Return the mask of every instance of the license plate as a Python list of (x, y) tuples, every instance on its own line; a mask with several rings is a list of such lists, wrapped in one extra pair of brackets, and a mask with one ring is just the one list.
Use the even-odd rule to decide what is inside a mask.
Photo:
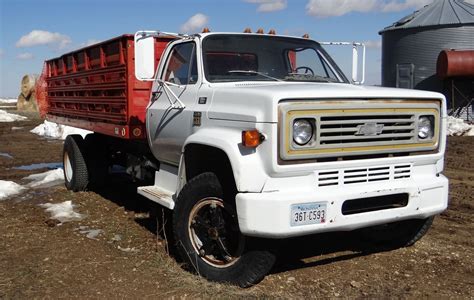
[(325, 223), (326, 217), (326, 203), (306, 203), (302, 204), (295, 204), (291, 205), (291, 209), (290, 222), (291, 226), (296, 226), (312, 224), (320, 224)]

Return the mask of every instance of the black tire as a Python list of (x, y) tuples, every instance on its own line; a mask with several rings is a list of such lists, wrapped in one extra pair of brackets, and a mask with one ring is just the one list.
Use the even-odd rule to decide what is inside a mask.
[(84, 145), (85, 143), (85, 154), (86, 162), (88, 170), (89, 178), (89, 187), (94, 188), (99, 188), (105, 185), (108, 175), (108, 167), (109, 167), (107, 143), (105, 137), (94, 133), (92, 134), (88, 134), (85, 138)]
[(219, 181), (214, 173), (203, 173), (190, 180), (180, 192), (173, 213), (173, 231), (177, 249), (188, 270), (195, 272), (211, 281), (226, 282), (244, 287), (252, 286), (262, 280), (271, 269), (275, 261), (275, 254), (264, 246), (261, 240), (245, 237), (240, 233), (236, 216), (234, 201), (223, 201), (223, 190)]
[(81, 135), (68, 135), (64, 143), (63, 154), (64, 171), (65, 185), (68, 190), (71, 190), (76, 192), (80, 191), (84, 191), (87, 187), (88, 183), (88, 172), (86, 162), (84, 156), (84, 141)]
[(427, 233), (433, 222), (434, 216), (424, 219), (415, 219), (407, 220), (376, 226), (365, 228), (359, 231), (364, 239), (375, 244), (384, 245), (393, 248), (409, 247), (413, 245)]

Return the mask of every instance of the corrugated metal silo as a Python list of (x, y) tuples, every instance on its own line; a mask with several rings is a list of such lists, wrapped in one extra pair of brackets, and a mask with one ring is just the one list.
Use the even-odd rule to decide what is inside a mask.
[(443, 92), (443, 83), (436, 75), (436, 64), (439, 53), (445, 49), (474, 49), (474, 0), (434, 0), (432, 3), (378, 32), (382, 35), (382, 85), (390, 87), (412, 88)]

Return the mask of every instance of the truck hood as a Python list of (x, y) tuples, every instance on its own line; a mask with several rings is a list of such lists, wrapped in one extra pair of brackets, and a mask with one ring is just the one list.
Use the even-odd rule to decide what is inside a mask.
[(286, 100), (295, 100), (299, 101), (312, 100), (310, 101), (337, 99), (352, 100), (360, 100), (401, 99), (424, 99), (429, 100), (438, 99), (445, 101), (443, 95), (434, 92), (406, 89), (351, 85), (351, 84), (332, 83), (280, 82), (241, 82), (237, 83), (226, 83), (212, 84), (211, 89), (213, 90), (212, 103), (208, 111), (208, 118), (214, 119), (249, 122), (253, 122), (276, 123), (278, 119), (278, 102)]

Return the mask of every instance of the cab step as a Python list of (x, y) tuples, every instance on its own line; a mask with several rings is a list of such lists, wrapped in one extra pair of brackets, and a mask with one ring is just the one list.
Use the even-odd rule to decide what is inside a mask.
[(173, 194), (166, 190), (156, 186), (142, 186), (137, 188), (137, 193), (169, 209), (173, 209), (175, 204), (175, 202), (173, 198)]

